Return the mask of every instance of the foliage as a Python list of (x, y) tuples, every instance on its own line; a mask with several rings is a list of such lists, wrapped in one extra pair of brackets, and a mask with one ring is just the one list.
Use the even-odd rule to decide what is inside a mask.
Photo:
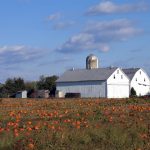
[(38, 83), (35, 81), (29, 81), (31, 82), (27, 81), (29, 82), (25, 82), (25, 89), (28, 91), (32, 90), (36, 90), (37, 88), (36, 84)]
[(131, 92), (131, 96), (136, 96), (136, 92), (134, 88), (132, 86), (131, 90), (130, 94)]
[(16, 78), (10, 79), (10, 78), (6, 80), (6, 81), (3, 87), (2, 91), (3, 93), (7, 93), (7, 97), (8, 97), (14, 94), (18, 91), (25, 90), (25, 84), (23, 79), (19, 77), (20, 78)]
[[(133, 99), (119, 100), (94, 99), (88, 100), (90, 99), (80, 100), (82, 99), (74, 100), (43, 100), (45, 99), (39, 101), (35, 100), (15, 100), (3, 99), (3, 103), (0, 103), (0, 149), (7, 149), (16, 150), (25, 149), (32, 150), (30, 149), (39, 150), (60, 149), (83, 150), (87, 149), (116, 150), (125, 150), (130, 149), (139, 150), (143, 149), (148, 150), (150, 149), (150, 122), (149, 118), (150, 112), (150, 103), (143, 99), (136, 99), (135, 104)], [(127, 100), (133, 103), (126, 103)]]
[(0, 87), (0, 98), (7, 98), (8, 96), (7, 92), (4, 86), (4, 85)]
[(53, 95), (55, 95), (56, 86), (55, 81), (56, 81), (58, 77), (54, 75), (55, 76), (50, 76), (46, 77), (42, 76), (40, 77), (39, 81), (32, 81), (24, 82), (24, 79), (20, 78), (21, 77), (15, 78), (8, 78), (5, 83), (6, 84), (0, 84), (0, 98), (6, 98), (12, 96), (18, 91), (26, 90), (30, 92), (29, 93), (33, 92), (35, 90), (41, 90), (45, 89), (46, 90), (50, 90), (50, 94)]
[(51, 95), (55, 95), (56, 85), (55, 81), (59, 78), (56, 76), (49, 76), (47, 77), (41, 76), (39, 81), (37, 83), (37, 88), (41, 90), (43, 89), (48, 90), (49, 90)]

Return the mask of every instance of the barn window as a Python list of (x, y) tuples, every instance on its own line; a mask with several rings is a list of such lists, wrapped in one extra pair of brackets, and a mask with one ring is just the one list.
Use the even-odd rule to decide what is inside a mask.
[(146, 81), (144, 77), (144, 83)]
[(137, 82), (137, 77), (136, 80)]
[(114, 80), (116, 78), (114, 74)]
[(141, 70), (140, 73), (141, 75)]
[(123, 75), (121, 75), (121, 79), (123, 79)]
[(117, 74), (119, 74), (119, 70), (117, 70)]

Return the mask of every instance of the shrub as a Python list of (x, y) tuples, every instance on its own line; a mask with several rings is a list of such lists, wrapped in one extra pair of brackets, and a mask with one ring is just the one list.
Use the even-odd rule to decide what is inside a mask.
[(132, 86), (130, 94), (132, 96), (136, 96), (136, 92), (134, 88)]

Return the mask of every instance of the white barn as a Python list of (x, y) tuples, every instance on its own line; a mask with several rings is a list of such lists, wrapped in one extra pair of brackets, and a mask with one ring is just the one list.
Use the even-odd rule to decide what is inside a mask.
[(61, 94), (61, 97), (64, 97), (66, 93), (80, 93), (82, 98), (93, 98), (97, 97), (97, 98), (101, 97), (106, 98), (128, 98), (129, 96), (129, 79), (123, 71), (119, 68), (114, 68), (111, 67), (107, 68), (100, 68), (86, 69), (74, 70), (66, 71), (56, 82), (57, 92), (58, 94), (58, 90)]
[(122, 69), (116, 67), (100, 68), (98, 66), (99, 62), (97, 57), (91, 54), (86, 59), (86, 69), (81, 69), (75, 70), (73, 69), (65, 72), (56, 82), (56, 88), (57, 92), (56, 93), (57, 97), (65, 97), (66, 93), (80, 93), (82, 98), (83, 97), (88, 97), (92, 98), (93, 97), (114, 98), (128, 98), (132, 87), (135, 89), (137, 96), (149, 95), (150, 93), (150, 80), (148, 75), (144, 70), (140, 68), (136, 68)]
[(132, 87), (133, 87), (136, 92), (137, 96), (141, 96), (148, 95), (150, 94), (150, 80), (148, 75), (143, 69), (139, 68), (131, 68), (127, 69), (123, 69), (123, 70), (125, 73), (130, 79), (130, 91)]

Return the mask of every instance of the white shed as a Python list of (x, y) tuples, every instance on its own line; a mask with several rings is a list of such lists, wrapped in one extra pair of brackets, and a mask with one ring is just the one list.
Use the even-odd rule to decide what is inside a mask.
[(18, 98), (27, 98), (27, 91), (25, 90), (23, 91), (19, 91), (17, 92), (15, 97)]
[(148, 95), (150, 94), (150, 80), (148, 75), (143, 69), (139, 68), (131, 68), (127, 69), (123, 69), (123, 70), (125, 73), (130, 79), (130, 91), (132, 87), (133, 87), (136, 92), (137, 96), (141, 96)]
[(119, 68), (115, 68), (109, 67), (108, 68), (104, 68), (86, 69), (82, 69), (66, 71), (56, 82), (56, 90), (61, 92), (65, 94), (64, 95), (67, 93), (80, 93), (81, 95), (81, 97), (88, 98), (97, 98), (101, 97), (106, 98), (128, 98), (129, 96), (129, 79), (125, 73)]

